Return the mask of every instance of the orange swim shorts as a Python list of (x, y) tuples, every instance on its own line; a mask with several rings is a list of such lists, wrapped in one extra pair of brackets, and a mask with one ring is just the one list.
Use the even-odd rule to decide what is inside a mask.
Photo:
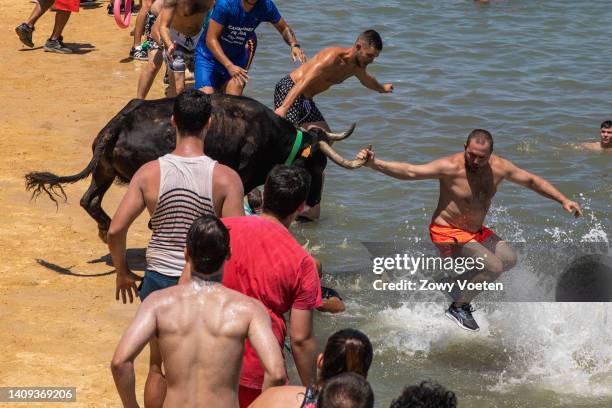
[(441, 244), (464, 244), (473, 240), (479, 243), (483, 243), (487, 239), (495, 234), (492, 230), (484, 226), (482, 226), (477, 232), (469, 232), (456, 227), (448, 226), (443, 226), (432, 223), (429, 227), (430, 236), (432, 241), (438, 248), (443, 256), (451, 256), (453, 251), (453, 245), (438, 245)]
[(77, 12), (79, 11), (80, 4), (80, 0), (55, 0), (53, 8), (56, 10), (60, 11)]

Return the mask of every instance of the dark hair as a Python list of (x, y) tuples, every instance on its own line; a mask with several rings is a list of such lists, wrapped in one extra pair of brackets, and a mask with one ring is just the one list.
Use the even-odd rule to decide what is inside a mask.
[(310, 188), (311, 177), (304, 169), (295, 166), (277, 165), (270, 172), (267, 177), (264, 188), (263, 208), (264, 212), (271, 213), (277, 217), (284, 218), (295, 212), (302, 203), (304, 203), (309, 192)]
[(607, 120), (603, 122), (602, 123), (600, 128), (602, 129), (606, 128), (604, 129), (612, 128), (612, 120)]
[(190, 89), (184, 91), (175, 98), (173, 109), (173, 114), (177, 129), (184, 136), (200, 136), (210, 117), (211, 113), (211, 107), (210, 96), (196, 89)]
[(457, 399), (454, 393), (445, 389), (444, 387), (436, 383), (423, 380), (420, 384), (411, 386), (405, 388), (399, 398), (395, 399), (390, 406), (390, 408), (453, 408), (457, 407)]
[(382, 39), (378, 32), (374, 30), (367, 30), (358, 35), (358, 40), (374, 48), (379, 51), (382, 51), (383, 45)]
[(227, 229), (220, 219), (213, 215), (204, 215), (193, 222), (187, 234), (187, 239), (186, 243), (187, 253), (192, 260), (194, 272), (204, 274), (211, 274), (217, 272), (221, 267), (226, 259), (229, 252), (229, 247), (230, 237)]
[(371, 387), (364, 377), (353, 373), (343, 373), (329, 380), (325, 385), (317, 401), (317, 408), (372, 408), (374, 404), (374, 395)]
[(493, 143), (494, 145), (493, 139), (491, 133), (486, 130), (482, 129), (474, 129), (469, 135), (467, 139), (466, 145), (469, 145), (472, 140), (475, 140), (477, 144), (490, 144), (490, 151), (493, 151)]
[(263, 200), (262, 199), (262, 194), (259, 188), (255, 188), (249, 192), (247, 196), (247, 199), (249, 206), (253, 211), (261, 209)]
[(333, 334), (328, 338), (323, 355), (323, 365), (320, 372), (319, 379), (319, 383), (324, 382), (333, 377), (341, 373), (350, 372), (366, 377), (373, 358), (373, 350), (372, 345), (368, 337), (362, 332), (358, 330), (349, 328), (338, 331)]

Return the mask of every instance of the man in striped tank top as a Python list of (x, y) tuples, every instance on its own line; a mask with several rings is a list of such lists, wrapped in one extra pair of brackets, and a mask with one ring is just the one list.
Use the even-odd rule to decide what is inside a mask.
[[(243, 186), (240, 178), (234, 170), (218, 163), (205, 155), (203, 150), (205, 133), (209, 125), (211, 112), (210, 97), (197, 90), (189, 90), (180, 94), (175, 100), (171, 122), (176, 129), (176, 147), (174, 151), (144, 165), (135, 173), (123, 198), (112, 220), (108, 234), (108, 244), (116, 271), (116, 299), (132, 303), (136, 294), (143, 300), (154, 291), (176, 285), (185, 265), (184, 252), (187, 232), (193, 221), (204, 214), (214, 214), (219, 217), (238, 216), (244, 215), (243, 204)], [(151, 216), (150, 226), (154, 230), (146, 251), (146, 267), (144, 279), (129, 270), (126, 258), (126, 238), (129, 227), (146, 208)], [(145, 405), (153, 407), (162, 405), (166, 387), (161, 368), (162, 360), (155, 337), (150, 343), (151, 354), (149, 375), (145, 387)], [(140, 289), (135, 283), (142, 279)]]

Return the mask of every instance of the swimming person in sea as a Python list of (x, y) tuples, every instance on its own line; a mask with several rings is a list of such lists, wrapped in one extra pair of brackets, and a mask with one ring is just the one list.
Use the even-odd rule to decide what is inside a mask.
[(600, 126), (600, 141), (588, 142), (582, 143), (582, 147), (590, 150), (597, 151), (612, 151), (612, 120), (605, 120)]

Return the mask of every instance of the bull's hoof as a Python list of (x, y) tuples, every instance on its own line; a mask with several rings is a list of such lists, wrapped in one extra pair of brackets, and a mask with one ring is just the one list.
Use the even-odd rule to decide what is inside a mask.
[(108, 243), (107, 238), (108, 230), (99, 229), (99, 231), (98, 235), (101, 240), (105, 243)]

